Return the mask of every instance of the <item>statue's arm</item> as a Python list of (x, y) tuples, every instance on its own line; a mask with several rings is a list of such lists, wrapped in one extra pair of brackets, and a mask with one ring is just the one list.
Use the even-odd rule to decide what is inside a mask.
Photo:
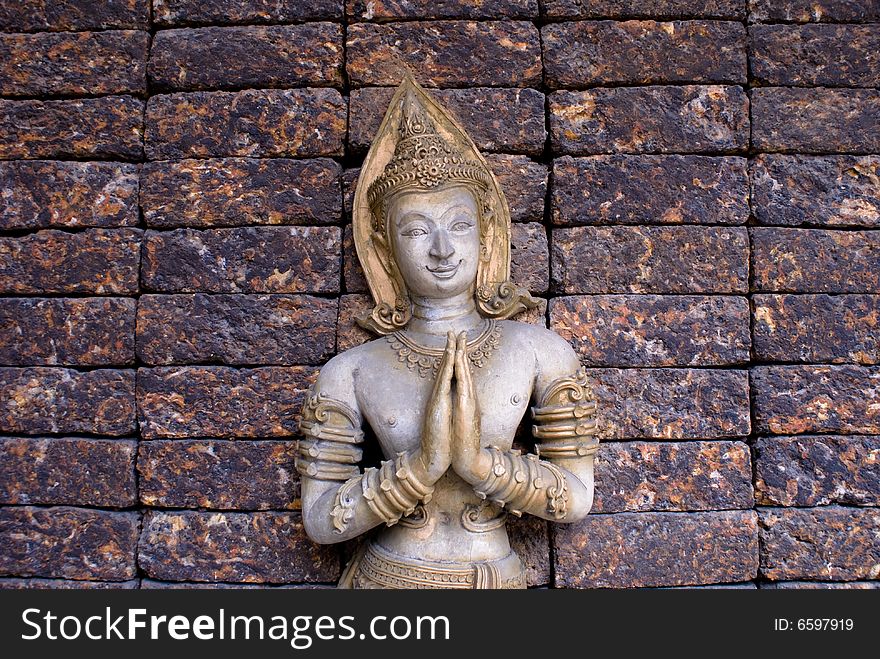
[(576, 355), (570, 346), (555, 334), (552, 339), (543, 338), (540, 352), (536, 352), (536, 375), (534, 384), (533, 433), (536, 439), (536, 453), (523, 455), (514, 450), (504, 451), (490, 445), (483, 459), (482, 478), (472, 483), (478, 495), (498, 503), (514, 514), (527, 513), (558, 522), (573, 522), (583, 519), (592, 508), (594, 488), (594, 457), (599, 444), (596, 438), (596, 402)]
[(350, 375), (330, 362), (323, 370), (304, 404), (296, 457), (296, 467), (301, 477), (302, 514), (306, 533), (313, 540), (324, 545), (351, 539), (382, 523), (389, 525), (396, 523), (402, 516), (412, 512), (417, 504), (429, 500), (434, 486), (427, 485), (419, 464), (413, 464), (410, 454), (402, 454), (382, 463), (381, 468), (371, 468), (362, 472), (358, 466), (363, 453), (359, 445), (363, 442), (362, 418), (357, 406)]

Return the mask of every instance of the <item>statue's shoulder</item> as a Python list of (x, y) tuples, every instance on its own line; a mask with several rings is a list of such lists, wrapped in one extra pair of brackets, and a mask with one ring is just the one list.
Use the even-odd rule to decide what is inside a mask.
[(539, 325), (513, 320), (498, 321), (501, 326), (503, 335), (520, 348), (530, 347), (537, 360), (543, 361), (549, 358), (570, 358), (575, 356), (574, 350), (569, 343), (555, 332)]
[(377, 354), (387, 350), (385, 337), (381, 337), (353, 347), (343, 351), (333, 357), (320, 369), (321, 377), (353, 377), (360, 368), (373, 362)]

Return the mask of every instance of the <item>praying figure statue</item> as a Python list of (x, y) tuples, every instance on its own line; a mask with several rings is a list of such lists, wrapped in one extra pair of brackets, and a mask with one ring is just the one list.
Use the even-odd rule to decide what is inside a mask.
[[(397, 90), (361, 170), (353, 207), (353, 239), (376, 306), (357, 322), (380, 337), (335, 356), (322, 369), (304, 405), (297, 452), (305, 532), (319, 544), (362, 538), (338, 585), (345, 588), (526, 588), (524, 566), (510, 545), (505, 525), (506, 516), (528, 514), (564, 524), (581, 520), (591, 510), (594, 487), (593, 463), (597, 447), (595, 398), (572, 346), (551, 330), (510, 319), (538, 302), (510, 281), (510, 215), (505, 197), (482, 155), (457, 122), (408, 75)], [(524, 454), (511, 448), (518, 428), (530, 405), (536, 450)], [(384, 459), (365, 469), (362, 464), (364, 442), (375, 442)]]

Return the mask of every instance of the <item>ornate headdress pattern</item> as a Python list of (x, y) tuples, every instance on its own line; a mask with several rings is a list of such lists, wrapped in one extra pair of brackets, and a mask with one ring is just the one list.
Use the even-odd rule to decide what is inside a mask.
[(524, 310), (536, 307), (538, 303), (527, 291), (510, 281), (510, 214), (500, 186), (477, 148), (451, 115), (435, 101), (408, 75), (396, 92), (362, 167), (355, 195), (353, 230), (356, 249), (375, 302), (372, 312), (356, 320), (362, 327), (379, 334), (390, 334), (403, 328), (410, 319), (411, 307), (405, 284), (393, 256), (386, 230), (386, 209), (388, 198), (405, 190), (431, 191), (445, 184), (462, 184), (473, 188), (478, 200), (481, 248), (475, 291), (477, 309), (484, 317), (500, 319), (509, 318)]

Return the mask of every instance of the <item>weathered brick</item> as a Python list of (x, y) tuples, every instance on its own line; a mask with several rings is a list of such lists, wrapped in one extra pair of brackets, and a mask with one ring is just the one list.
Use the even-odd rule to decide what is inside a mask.
[(146, 67), (149, 38), (148, 31), (121, 31), (45, 33), (31, 34), (0, 34), (0, 87), (4, 96), (146, 93)]
[(58, 433), (87, 433), (119, 436), (135, 431), (135, 371), (102, 369), (80, 372), (68, 369), (43, 367), (23, 368), (0, 367), (0, 432), (25, 434)]
[(750, 22), (765, 21), (788, 21), (799, 22), (854, 21), (875, 22), (880, 20), (880, 4), (875, 0), (749, 0), (749, 18)]
[(646, 295), (600, 295), (555, 298), (550, 301), (550, 327), (570, 343), (587, 366), (694, 366), (743, 364), (749, 361), (749, 306), (746, 297), (674, 295), (670, 296)]
[(737, 86), (658, 86), (599, 88), (578, 92), (559, 91), (550, 95), (550, 132), (554, 152), (575, 155), (611, 153), (660, 153), (679, 152), (690, 153), (711, 152), (734, 153), (744, 151), (749, 141), (748, 99), (742, 88)]
[(134, 358), (135, 300), (123, 298), (0, 298), (0, 334), (7, 338), (0, 344), (0, 365), (68, 365), (99, 366), (133, 364)]
[(160, 90), (191, 90), (301, 86), (340, 86), (342, 82), (343, 47), (342, 25), (325, 22), (289, 25), (190, 28), (157, 31), (152, 44), (149, 67), (150, 80)]
[(128, 96), (108, 96), (99, 98), (70, 100), (0, 100), (0, 159), (79, 158), (116, 158), (133, 160), (142, 158), (144, 101)]
[(335, 326), (337, 314), (337, 301), (303, 295), (144, 295), (140, 297), (137, 313), (138, 341), (138, 358), (147, 365), (210, 363), (238, 365), (281, 364), (320, 364), (331, 356), (335, 348)]
[(139, 514), (132, 512), (110, 512), (68, 507), (37, 508), (31, 507), (0, 508), (0, 544), (5, 548), (0, 554), (0, 575), (56, 577), (78, 580), (130, 580), (136, 576), (135, 554), (138, 538)]
[(603, 84), (696, 83), (743, 83), (747, 82), (746, 29), (741, 23), (729, 21), (680, 21), (663, 23), (654, 21), (579, 21), (546, 25), (541, 30), (546, 82), (552, 88), (580, 88)]
[(506, 21), (469, 22), (463, 21), (421, 22), (413, 21), (389, 24), (357, 23), (348, 27), (346, 41), (346, 69), (352, 86), (383, 85), (398, 86), (406, 66), (413, 71), (422, 83), (434, 87), (519, 87), (538, 86), (542, 80), (541, 45), (538, 31), (531, 22)]
[(299, 508), (299, 478), (294, 466), (295, 444), (291, 441), (155, 440), (141, 443), (138, 453), (138, 464), (140, 500), (144, 505), (165, 507), (252, 510)]
[(831, 433), (880, 433), (880, 367), (844, 366), (757, 366), (750, 371), (754, 398), (754, 412), (758, 431), (776, 434), (792, 434), (818, 432)]
[(749, 218), (747, 164), (746, 158), (725, 157), (663, 155), (612, 155), (575, 158), (567, 156), (553, 160), (552, 221), (557, 226), (612, 223), (617, 224), (744, 224)]
[(846, 231), (757, 227), (750, 230), (752, 241), (752, 267), (755, 289), (759, 291), (788, 292), (875, 293), (880, 289), (880, 231)]
[(768, 152), (792, 152), (815, 153), (830, 152), (859, 153), (880, 151), (880, 131), (875, 130), (880, 121), (880, 91), (867, 89), (839, 89), (821, 88), (815, 89), (770, 87), (753, 89), (751, 93), (752, 113), (752, 146), (757, 150)]
[(134, 467), (137, 442), (132, 440), (103, 440), (68, 438), (0, 438), (0, 504), (40, 504), (127, 507), (137, 502), (137, 485)]
[(146, 152), (148, 159), (155, 160), (194, 157), (227, 156), (294, 156), (301, 157), (342, 155), (346, 124), (346, 103), (338, 91), (331, 89), (248, 90), (237, 92), (196, 92), (152, 96), (148, 102), (146, 112)]
[(152, 511), (145, 514), (139, 552), (139, 565), (150, 578), (170, 580), (215, 581), (233, 581), (259, 583), (334, 581), (339, 577), (339, 558), (335, 548), (313, 544), (306, 536), (299, 513), (289, 512), (233, 513), (205, 512), (164, 512)]
[(665, 18), (688, 18), (693, 17), (743, 19), (746, 13), (745, 3), (741, 0), (645, 0), (635, 3), (630, 0), (541, 0), (544, 15), (550, 18), (636, 18), (644, 17)]
[(147, 163), (142, 170), (140, 200), (147, 226), (156, 228), (273, 225), (331, 224), (339, 221), (342, 211), (340, 184), (341, 167), (332, 160), (324, 158), (309, 160), (244, 158), (196, 159)]
[(758, 567), (758, 534), (756, 516), (753, 510), (691, 513), (624, 513), (612, 515), (591, 515), (577, 524), (561, 525), (554, 530), (556, 587), (577, 588), (603, 587), (620, 588), (647, 586), (670, 586), (745, 581), (755, 578)]
[[(337, 352), (341, 352), (376, 338), (376, 337), (356, 324), (356, 317), (369, 313), (373, 306), (373, 301), (371, 296), (367, 294), (348, 294), (340, 296), (339, 305), (339, 317), (336, 325), (337, 331)], [(515, 321), (528, 323), (546, 327), (546, 300), (539, 298), (539, 303), (537, 308), (524, 312), (516, 316)]]
[(133, 164), (101, 162), (51, 161), (8, 161), (0, 163), (0, 229), (20, 229), (135, 226), (138, 222), (138, 166)]
[(880, 531), (880, 510), (874, 509), (844, 508), (833, 506), (821, 508), (795, 509), (763, 509), (758, 511), (761, 541), (761, 576), (771, 580), (821, 579), (842, 581), (864, 579), (877, 579), (880, 574), (880, 547), (876, 539)]
[(880, 295), (791, 295), (761, 294), (753, 296), (754, 314), (753, 332), (755, 356), (762, 361), (796, 362), (817, 362), (873, 364), (880, 363), (880, 335), (876, 332), (880, 322)]
[(526, 584), (531, 587), (549, 585), (552, 580), (550, 564), (550, 541), (548, 531), (548, 524), (544, 519), (527, 515), (519, 518), (508, 517), (507, 530), (511, 547), (521, 559), (525, 569)]
[(880, 436), (861, 436), (813, 435), (792, 437), (762, 437), (755, 442), (756, 466), (755, 489), (758, 503), (763, 505), (784, 506), (815, 506), (835, 503), (849, 505), (880, 505), (880, 474), (876, 467), (880, 451)]
[(752, 508), (754, 504), (749, 447), (743, 442), (721, 441), (699, 442), (613, 442), (601, 444), (595, 467), (596, 481), (593, 513), (605, 513), (647, 511), (692, 511)]
[(142, 231), (138, 229), (104, 229), (96, 228), (73, 234), (52, 229), (22, 236), (0, 237), (0, 293), (29, 294), (58, 293), (92, 293), (102, 295), (133, 293), (137, 291)]
[(589, 369), (588, 371), (599, 405), (599, 424), (598, 435), (602, 440), (633, 439), (713, 439), (748, 435), (750, 430), (749, 385), (747, 371), (734, 370), (650, 368), (646, 369)]
[(817, 24), (813, 25), (754, 25), (749, 30), (751, 44), (750, 61), (752, 74), (758, 83), (765, 85), (800, 86), (856, 86), (873, 87), (880, 86), (880, 35), (875, 26)]
[(302, 366), (243, 369), (215, 366), (207, 367), (177, 367), (143, 368), (138, 371), (137, 396), (141, 435), (144, 439), (200, 437), (241, 438), (289, 437), (297, 432), (298, 418), (306, 391), (317, 374), (316, 368)]
[(96, 589), (100, 590), (139, 589), (139, 581), (135, 579), (119, 582), (85, 581), (58, 579), (26, 578), (0, 578), (0, 590), (53, 590), (58, 589), (65, 590)]
[(532, 161), (528, 157), (521, 155), (497, 154), (487, 154), (486, 159), (497, 179), (508, 203), (512, 222), (543, 222), (545, 201), (548, 183), (548, 170), (546, 165)]
[(343, 19), (343, 0), (311, 0), (307, 3), (300, 0), (152, 0), (153, 20), (159, 25), (222, 24), (251, 23), (280, 23), (328, 19)]
[(801, 581), (794, 581), (792, 582), (765, 582), (760, 584), (760, 589), (779, 590), (799, 589), (826, 590), (873, 589), (880, 588), (880, 582), (872, 582), (868, 581), (856, 582), (823, 582)]
[(356, 250), (353, 238), (353, 232), (351, 224), (344, 227), (342, 250), (343, 250), (343, 274), (346, 292), (368, 292), (368, 285), (363, 270), (357, 257)]
[(187, 582), (169, 582), (142, 578), (140, 588), (146, 590), (180, 589), (191, 590), (307, 590), (334, 589), (335, 585), (326, 583), (282, 584), (231, 583), (215, 582), (203, 582), (199, 583)]
[[(475, 88), (471, 89), (453, 89), (432, 91), (432, 95), (456, 117), (480, 150), (495, 152), (501, 151), (541, 156), (546, 138), (544, 111), (544, 94), (532, 89), (505, 89)], [(350, 114), (348, 139), (349, 147), (356, 151), (365, 151), (371, 143), (377, 131), (394, 92), (392, 87), (353, 89), (350, 96)]]
[(760, 155), (751, 162), (751, 188), (754, 213), (759, 223), (771, 225), (775, 224), (793, 226), (802, 225), (852, 226), (880, 228), (880, 156), (793, 156), (778, 154)]
[(145, 238), (144, 261), (141, 276), (145, 289), (160, 292), (269, 293), (334, 292), (339, 290), (341, 231), (338, 227), (249, 227), (244, 228), (204, 230), (183, 229), (167, 232), (147, 231)]
[(469, 3), (456, 0), (345, 0), (347, 16), (355, 21), (367, 21), (384, 22), (402, 19), (444, 19), (465, 18), (470, 19), (535, 18), (539, 16), (539, 0), (483, 0), (478, 3)]
[(93, 0), (65, 0), (61, 2), (54, 0), (18, 0), (0, 3), (0, 29), (7, 31), (80, 30), (97, 29), (136, 28), (147, 29), (149, 21), (149, 0), (119, 0), (97, 3)]
[(684, 226), (670, 227), (642, 226), (638, 227), (602, 226), (553, 230), (552, 259), (552, 282), (558, 293), (748, 293), (749, 243), (747, 230), (743, 228)]

